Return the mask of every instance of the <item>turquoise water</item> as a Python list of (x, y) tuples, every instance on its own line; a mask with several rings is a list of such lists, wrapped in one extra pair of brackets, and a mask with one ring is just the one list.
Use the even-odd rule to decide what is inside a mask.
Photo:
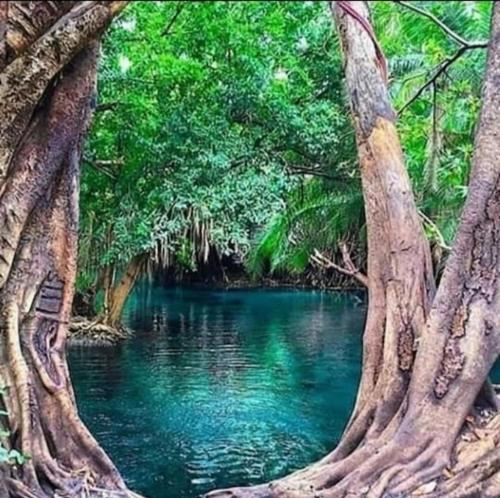
[(333, 448), (340, 435), (353, 403), (360, 372), (361, 334), (366, 306), (353, 294), (340, 294), (311, 291), (258, 290), (211, 291), (207, 290), (150, 288), (142, 287), (129, 300), (123, 320), (136, 331), (133, 339), (115, 347), (70, 349), (69, 361), (81, 416), (114, 460), (130, 487), (150, 498), (193, 498), (213, 488), (263, 482), (283, 475), (314, 461)]

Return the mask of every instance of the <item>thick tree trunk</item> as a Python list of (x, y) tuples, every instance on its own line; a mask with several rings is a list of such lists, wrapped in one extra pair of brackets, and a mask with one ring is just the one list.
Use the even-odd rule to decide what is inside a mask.
[(125, 3), (119, 2), (10, 2), (7, 6), (8, 21), (0, 44), (3, 68), (0, 78), (0, 264), (0, 381), (2, 387), (0, 405), (7, 413), (0, 425), (10, 433), (0, 441), (8, 450), (15, 449), (30, 458), (22, 465), (0, 465), (0, 496), (28, 498), (96, 496), (106, 488), (112, 496), (130, 496), (115, 467), (79, 419), (69, 378), (64, 349), (71, 308), (76, 267), (79, 171), (82, 142), (89, 123), (94, 98), (98, 42), (92, 41)]
[(141, 271), (144, 261), (144, 255), (141, 254), (134, 257), (127, 265), (118, 283), (110, 289), (108, 301), (109, 305), (105, 313), (104, 323), (112, 327), (116, 328), (120, 326), (121, 318), (124, 306), (129, 295), (132, 290)]
[[(369, 309), (364, 340), (363, 375), (355, 411), (341, 442), (335, 451), (317, 464), (268, 485), (213, 492), (210, 497), (293, 497), (297, 498), (363, 496), (372, 498), (408, 496), (428, 480), (442, 477), (429, 488), (432, 497), (500, 497), (500, 449), (487, 446), (465, 465), (456, 464), (447, 481), (441, 473), (452, 461), (457, 436), (499, 353), (500, 329), (500, 116), (500, 4), (495, 4), (481, 119), (476, 140), (475, 156), (468, 197), (457, 238), (429, 316), (428, 311), (433, 292), (430, 276), (430, 260), (404, 168), (380, 67), (383, 61), (368, 23), (368, 12), (364, 2), (337, 2), (334, 11), (346, 62), (346, 77), (356, 129), (367, 214), (369, 254)], [(500, 433), (493, 440), (499, 445)]]

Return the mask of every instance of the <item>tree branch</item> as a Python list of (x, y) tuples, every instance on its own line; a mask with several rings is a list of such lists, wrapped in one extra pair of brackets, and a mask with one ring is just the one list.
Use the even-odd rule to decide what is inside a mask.
[[(2, 78), (0, 78), (0, 134), (0, 186), (7, 172), (13, 151), (28, 123), (33, 110), (45, 91), (49, 82), (83, 47), (102, 33), (114, 16), (126, 6), (127, 2), (113, 1), (109, 2), (80, 2), (68, 12), (60, 17), (51, 27), (26, 48), (21, 55), (7, 65), (2, 71)], [(24, 98), (13, 98), (12, 87), (15, 83), (16, 93)]]
[(161, 34), (163, 36), (168, 36), (170, 33), (170, 31), (179, 16), (186, 6), (186, 2), (180, 2), (177, 7), (176, 11), (171, 19)]
[(439, 246), (448, 252), (451, 251), (451, 246), (447, 245), (443, 235), (437, 226), (429, 217), (419, 210), (418, 213), (424, 223), (428, 225), (434, 232), (436, 236)]
[(342, 274), (356, 279), (359, 283), (368, 288), (369, 284), (368, 277), (355, 266), (350, 256), (349, 251), (345, 242), (339, 244), (345, 266), (338, 265), (315, 248), (309, 259), (314, 263), (323, 268), (329, 269), (333, 269)]
[(487, 46), (488, 42), (487, 41), (481, 42), (483, 41), (470, 42), (459, 35), (450, 28), (438, 18), (430, 12), (426, 10), (420, 8), (412, 4), (412, 3), (400, 0), (392, 0), (397, 4), (401, 5), (403, 7), (419, 14), (429, 19), (434, 23), (444, 32), (452, 39), (459, 44), (464, 47), (470, 47), (474, 45), (474, 48), (478, 48), (476, 45)]
[(488, 41), (468, 41), (459, 35), (429, 11), (420, 8), (409, 2), (398, 0), (392, 0), (397, 4), (403, 7), (419, 14), (429, 19), (434, 23), (454, 41), (460, 45), (460, 48), (450, 57), (441, 62), (437, 67), (433, 76), (425, 82), (402, 108), (398, 112), (399, 116), (412, 104), (416, 101), (429, 86), (434, 85), (438, 77), (442, 74), (457, 60), (468, 50), (488, 47)]
[(420, 97), (425, 90), (435, 83), (438, 78), (457, 60), (466, 52), (469, 50), (477, 48), (484, 48), (483, 46), (470, 45), (460, 47), (450, 58), (446, 59), (438, 65), (433, 76), (428, 79), (402, 107), (398, 112), (398, 117)]
[(115, 102), (108, 102), (96, 105), (95, 112), (103, 112), (109, 110), (113, 110), (117, 108), (121, 103), (117, 101), (113, 101)]
[(309, 168), (306, 166), (299, 166), (287, 165), (287, 169), (289, 170), (291, 174), (298, 175), (309, 175), (324, 178), (328, 180), (335, 181), (340, 181), (345, 182), (353, 179), (355, 177), (344, 176), (340, 175), (334, 176), (324, 172), (319, 168), (315, 169), (313, 168)]
[(110, 178), (110, 179), (115, 180), (118, 178), (118, 174), (110, 170), (109, 168), (115, 166), (124, 166), (124, 159), (120, 158), (115, 160), (95, 160), (88, 158), (84, 158), (84, 163), (92, 167), (97, 171), (101, 172)]

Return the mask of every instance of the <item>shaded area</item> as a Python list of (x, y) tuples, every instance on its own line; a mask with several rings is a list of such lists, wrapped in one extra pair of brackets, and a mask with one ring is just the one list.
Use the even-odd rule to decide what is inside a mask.
[(127, 343), (108, 348), (70, 349), (69, 359), (79, 407), (83, 418), (103, 446), (114, 459), (129, 485), (151, 498), (187, 498), (220, 486), (265, 482), (313, 462), (333, 448), (340, 435), (353, 404), (359, 377), (361, 333), (366, 307), (355, 294), (337, 294), (307, 291), (259, 290), (211, 291), (206, 290), (150, 288), (139, 286), (127, 305), (125, 323), (136, 331), (135, 337)]

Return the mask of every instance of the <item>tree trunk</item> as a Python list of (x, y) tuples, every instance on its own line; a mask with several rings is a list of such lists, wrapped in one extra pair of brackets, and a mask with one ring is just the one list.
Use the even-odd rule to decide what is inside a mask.
[(134, 257), (127, 265), (120, 280), (109, 292), (108, 307), (105, 311), (104, 323), (114, 328), (118, 328), (120, 325), (123, 308), (129, 295), (135, 284), (137, 278), (141, 272), (144, 261), (144, 255), (142, 254)]
[(66, 363), (64, 347), (70, 315), (76, 269), (78, 210), (79, 164), (83, 139), (89, 123), (94, 99), (98, 46), (95, 38), (126, 3), (120, 2), (9, 2), (6, 9), (7, 21), (0, 44), (0, 100), (0, 280), (0, 380), (1, 386), (0, 405), (8, 414), (1, 419), (1, 427), (10, 433), (0, 441), (9, 450), (17, 450), (30, 458), (22, 465), (0, 464), (1, 496), (28, 498), (97, 496), (107, 489), (111, 496), (130, 496), (122, 479), (112, 463), (79, 419)]
[[(432, 484), (431, 497), (500, 497), (500, 447), (489, 451), (487, 446), (466, 465), (456, 465), (446, 481), (441, 472), (456, 461), (455, 444), (459, 433), (499, 353), (500, 335), (500, 140), (500, 4), (495, 4), (480, 124), (477, 135), (469, 192), (456, 241), (430, 312), (429, 305), (433, 295), (428, 247), (424, 240), (398, 144), (381, 68), (384, 62), (368, 21), (368, 11), (365, 2), (337, 2), (333, 8), (345, 58), (346, 78), (356, 130), (367, 215), (369, 255), (369, 308), (364, 339), (363, 374), (356, 408), (338, 448), (330, 455), (308, 468), (267, 485), (212, 492), (210, 497), (293, 497), (297, 498), (363, 496), (371, 498), (408, 496), (423, 484), (439, 476), (441, 480)], [(500, 432), (494, 439), (496, 446), (500, 440)]]

